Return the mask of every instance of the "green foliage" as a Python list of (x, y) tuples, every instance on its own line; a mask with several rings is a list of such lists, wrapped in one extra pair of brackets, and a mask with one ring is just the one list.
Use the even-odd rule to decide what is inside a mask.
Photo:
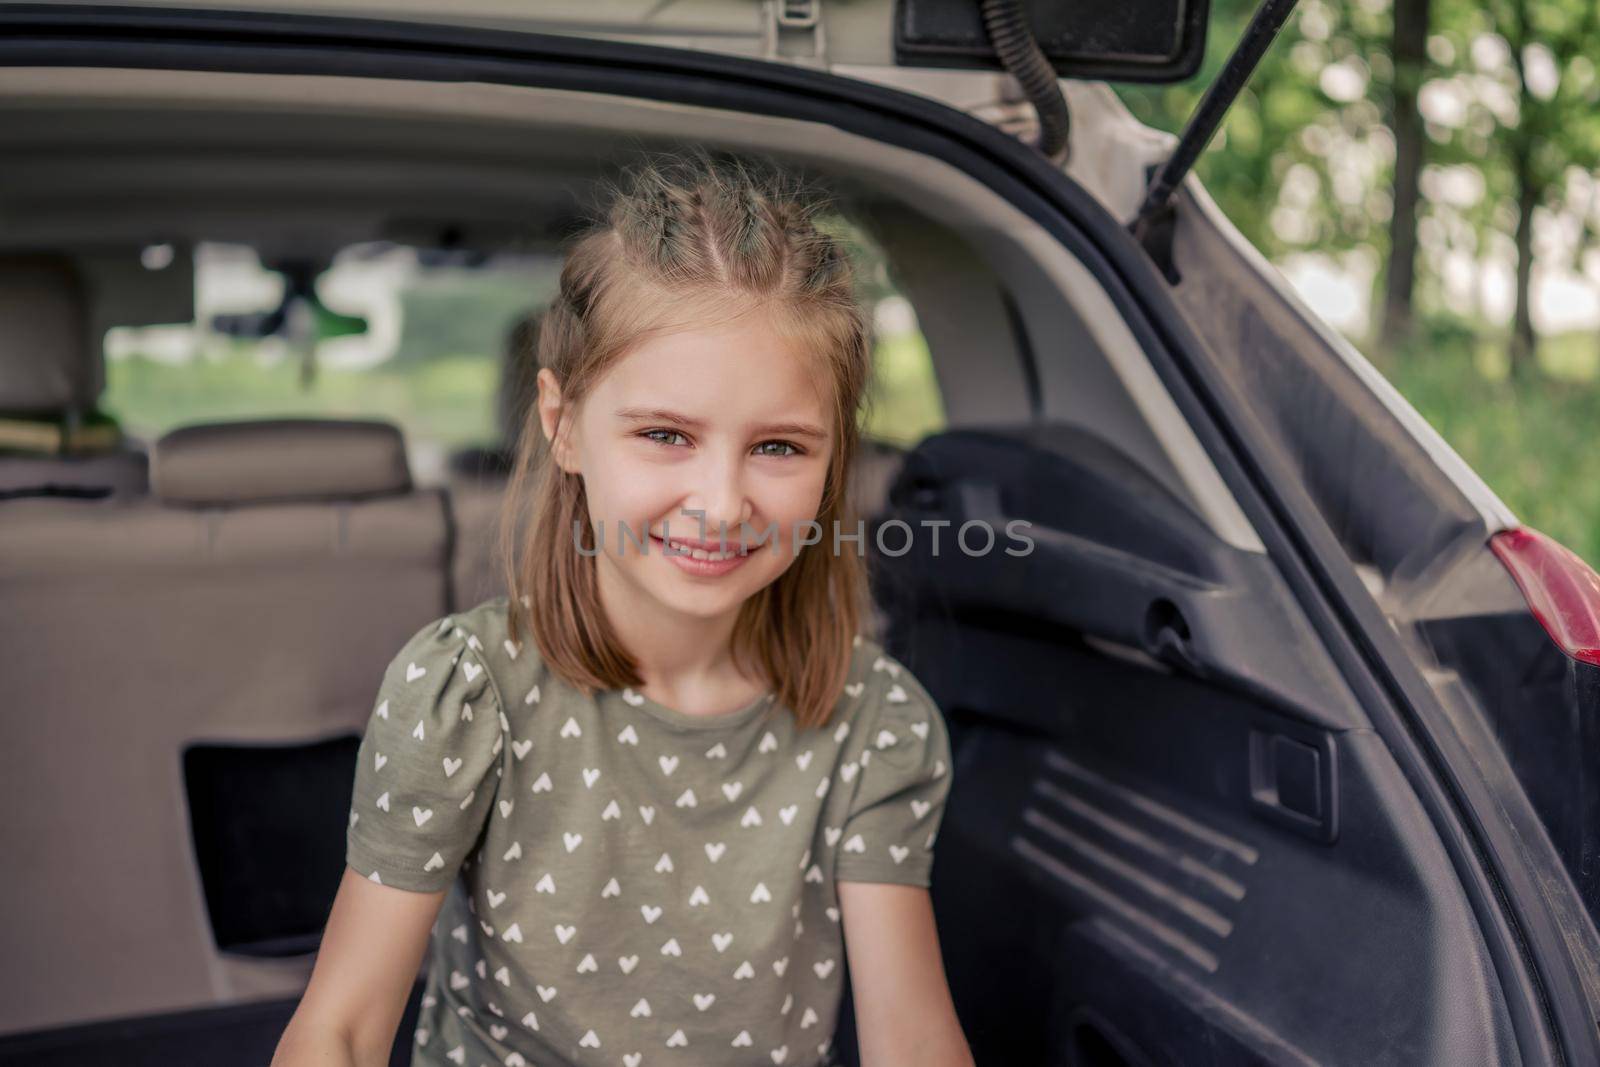
[[(908, 447), (947, 424), (928, 343), (912, 322), (903, 329), (886, 330), (874, 325), (874, 362), (863, 431), (870, 436)], [(818, 228), (840, 240), (853, 268), (856, 298), (872, 321), (875, 310), (886, 301), (901, 301), (883, 251), (856, 220), (835, 212), (818, 219)]]
[[(1593, 338), (1574, 336), (1540, 351), (1547, 377), (1519, 383), (1506, 377), (1502, 345), (1486, 344), (1469, 323), (1435, 321), (1415, 349), (1397, 362), (1390, 376), (1398, 389), (1524, 522), (1558, 540), (1596, 567), (1600, 567), (1600, 477), (1595, 476), (1594, 428), (1600, 425), (1600, 389), (1596, 388)], [(1578, 389), (1555, 376), (1564, 362), (1569, 373), (1582, 374), (1586, 361), (1589, 377)]]
[[(1377, 364), (1521, 517), (1600, 565), (1600, 485), (1590, 440), (1600, 421), (1600, 335), (1581, 333), (1536, 339), (1535, 381), (1517, 382), (1508, 373), (1511, 323), (1488, 315), (1480, 293), (1492, 270), (1513, 270), (1521, 191), (1534, 206), (1534, 246), (1540, 267), (1594, 271), (1600, 236), (1600, 8), (1595, 0), (1431, 0), (1428, 63), (1420, 73), (1426, 154), (1418, 216), (1414, 342), (1388, 354), (1359, 337)], [(1274, 261), (1301, 251), (1335, 257), (1354, 248), (1387, 264), (1395, 155), (1390, 123), (1397, 74), (1391, 56), (1393, 5), (1417, 0), (1302, 0), (1195, 167), (1198, 175), (1241, 232)], [(1240, 37), (1257, 0), (1214, 0), (1205, 64), (1196, 78), (1180, 86), (1118, 86), (1120, 96), (1143, 122), (1179, 132)], [(1382, 271), (1374, 279), (1374, 320), (1385, 284)]]
[(944, 427), (946, 420), (928, 346), (920, 332), (906, 332), (880, 336), (875, 351), (873, 390), (868, 402), (869, 410), (865, 431), (868, 435), (907, 447), (914, 445), (923, 437)]
[[(1393, 70), (1386, 57), (1387, 16), (1376, 13), (1373, 4), (1334, 4), (1319, 0), (1302, 0), (1197, 162), (1196, 170), (1210, 193), (1248, 239), (1272, 258), (1304, 248), (1335, 252), (1358, 245), (1386, 244), (1386, 177), (1393, 158), (1392, 143), (1376, 102)], [(1195, 79), (1175, 86), (1117, 86), (1120, 95), (1140, 121), (1175, 133), (1181, 130), (1240, 38), (1256, 5), (1242, 0), (1214, 0), (1205, 61)], [(1291, 200), (1280, 202), (1279, 195), (1292, 169), (1299, 166)], [(1274, 226), (1274, 211), (1284, 211)]]
[[(1389, 55), (1393, 0), (1302, 0), (1195, 167), (1203, 183), (1240, 230), (1272, 259), (1300, 250), (1334, 253), (1360, 245), (1387, 260), (1394, 152), (1388, 123), (1396, 73)], [(1572, 208), (1570, 201), (1583, 195), (1600, 164), (1600, 7), (1594, 0), (1498, 0), (1486, 5), (1458, 0), (1431, 0), (1430, 65), (1421, 73), (1425, 90), (1451, 114), (1449, 121), (1427, 121), (1430, 168), (1467, 167), (1484, 193), (1468, 203), (1430, 196), (1425, 182), (1421, 224), (1436, 254), (1451, 246), (1484, 258), (1513, 234), (1518, 214), (1513, 163), (1518, 146), (1526, 143), (1537, 204), (1564, 217), (1584, 234), (1574, 246), (1574, 260), (1600, 238), (1600, 212)], [(1216, 0), (1202, 72), (1182, 86), (1120, 86), (1117, 91), (1140, 120), (1169, 131), (1180, 131), (1242, 33), (1256, 5), (1250, 0)], [(1418, 268), (1425, 275), (1433, 262), (1426, 256)]]

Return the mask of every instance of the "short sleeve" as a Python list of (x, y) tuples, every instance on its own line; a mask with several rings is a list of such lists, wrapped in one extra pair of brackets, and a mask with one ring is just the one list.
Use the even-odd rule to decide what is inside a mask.
[(935, 841), (953, 778), (949, 735), (941, 710), (908, 670), (887, 656), (879, 658), (868, 683), (876, 706), (860, 757), (859, 783), (840, 837), (835, 866), (835, 880), (898, 883), (930, 887)]
[(386, 669), (359, 749), (347, 829), (347, 864), (360, 874), (383, 884), (414, 891), (435, 891), (449, 887), (486, 823), (498, 782), (496, 772), (504, 742), (498, 697), (474, 636), (464, 631), (451, 615), (427, 624), (406, 641)]

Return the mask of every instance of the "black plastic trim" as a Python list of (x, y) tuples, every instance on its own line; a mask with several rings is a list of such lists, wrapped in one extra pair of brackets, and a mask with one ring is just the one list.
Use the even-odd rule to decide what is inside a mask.
[[(1038, 34), (1041, 50), (1056, 72), (1064, 77), (1125, 82), (1171, 83), (1191, 79), (1202, 65), (1210, 22), (1210, 0), (1187, 0), (1173, 25), (1176, 41), (1169, 51), (1162, 53), (1128, 51), (1115, 56), (1115, 48), (1126, 43), (1126, 26), (1113, 26), (1104, 34), (1082, 26), (1078, 8), (1044, 1), (1028, 5), (1028, 19)], [(921, 67), (1003, 69), (984, 28), (977, 0), (895, 0), (893, 51), (899, 65)]]
[(941, 159), (983, 183), (1059, 239), (1101, 281), (1300, 601), (1429, 814), (1462, 880), (1500, 974), (1520, 1049), (1528, 1062), (1600, 1063), (1600, 1035), (1558, 927), (1533, 886), (1539, 873), (1523, 869), (1491, 791), (1448, 731), (1429, 727), (1445, 721), (1445, 711), (1380, 612), (1293, 472), (1175, 307), (1162, 277), (1129, 234), (1082, 188), (1025, 145), (976, 119), (934, 101), (834, 75), (743, 58), (582, 38), (315, 16), (70, 6), (19, 6), (0, 9), (0, 65), (94, 66), (379, 77), (426, 81), (482, 81), (650, 98), (815, 121)]

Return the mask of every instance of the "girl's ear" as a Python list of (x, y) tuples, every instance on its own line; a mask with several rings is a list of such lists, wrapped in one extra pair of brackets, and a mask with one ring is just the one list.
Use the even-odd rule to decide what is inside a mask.
[[(549, 368), (541, 368), (537, 376), (538, 395), (537, 401), (542, 431), (547, 441), (551, 441), (555, 462), (567, 473), (578, 473), (567, 433), (562, 433), (558, 440), (557, 434), (562, 428), (563, 400), (558, 380)], [(570, 430), (570, 418), (565, 429)]]

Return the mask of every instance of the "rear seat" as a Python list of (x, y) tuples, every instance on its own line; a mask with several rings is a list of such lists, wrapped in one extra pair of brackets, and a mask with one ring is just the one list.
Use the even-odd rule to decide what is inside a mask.
[(444, 493), (413, 489), (400, 432), (382, 422), (283, 420), (195, 426), (169, 432), (154, 448), (152, 498), (131, 502), (25, 498), (0, 501), (0, 628), (10, 768), (0, 779), (0, 803), (9, 814), (8, 877), (0, 881), (0, 909), (8, 918), (0, 945), (0, 1034), (112, 1018), (299, 995), (309, 974), (315, 938), (343, 868), (344, 819), (354, 755), (380, 675), (394, 651), (417, 626), (448, 610), (450, 533)]
[(94, 449), (67, 450), (51, 439), (62, 423), (73, 425), (94, 408), (102, 386), (101, 362), (91, 353), (86, 295), (82, 279), (66, 257), (41, 254), (0, 256), (0, 501), (25, 496), (108, 497), (138, 496), (147, 490), (147, 460), (142, 450), (118, 439)]

